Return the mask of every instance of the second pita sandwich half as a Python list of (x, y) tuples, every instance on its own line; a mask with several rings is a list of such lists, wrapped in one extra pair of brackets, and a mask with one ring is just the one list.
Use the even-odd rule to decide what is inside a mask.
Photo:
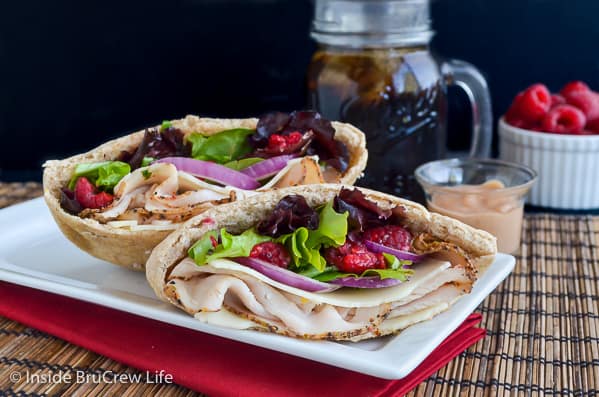
[(195, 317), (199, 321), (234, 328), (271, 332), (297, 338), (356, 341), (396, 333), (412, 324), (429, 319), (448, 308), (462, 296), (469, 293), (479, 275), (493, 260), (497, 250), (495, 237), (447, 217), (429, 212), (419, 204), (367, 189), (333, 184), (323, 184), (287, 188), (269, 192), (240, 201), (211, 209), (188, 221), (156, 247), (146, 265), (146, 275), (157, 296)]
[(49, 209), (64, 235), (81, 249), (94, 256), (112, 263), (141, 271), (153, 248), (180, 224), (212, 207), (242, 199), (266, 190), (290, 186), (329, 182), (353, 184), (363, 171), (367, 160), (364, 134), (353, 125), (325, 120), (318, 113), (305, 111), (290, 113), (270, 113), (259, 119), (214, 119), (189, 116), (116, 139), (88, 152), (65, 159), (47, 161), (44, 173), (44, 196)]

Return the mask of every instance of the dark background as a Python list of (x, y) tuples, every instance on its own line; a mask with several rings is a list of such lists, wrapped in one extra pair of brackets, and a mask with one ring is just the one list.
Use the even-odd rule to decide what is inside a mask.
[[(306, 0), (207, 0), (146, 1), (36, 1), (2, 2), (0, 32), (0, 180), (40, 180), (40, 165), (45, 159), (59, 158), (89, 149), (113, 137), (189, 113), (221, 117), (255, 116), (269, 110), (293, 110), (305, 106), (305, 70), (315, 46), (308, 34), (313, 5)], [(533, 82), (543, 81), (554, 91), (571, 79), (584, 79), (595, 89), (599, 88), (599, 55), (597, 48), (599, 33), (599, 0), (435, 0), (432, 6), (433, 25), (437, 33), (431, 46), (438, 56), (459, 58), (477, 65), (487, 77), (492, 94), (495, 116), (502, 114), (515, 93)], [(464, 108), (457, 95), (450, 108), (450, 133), (454, 141), (465, 147), (469, 130)]]

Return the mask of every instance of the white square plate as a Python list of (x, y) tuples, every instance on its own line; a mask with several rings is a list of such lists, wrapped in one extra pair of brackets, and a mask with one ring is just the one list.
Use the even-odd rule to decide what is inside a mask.
[(461, 324), (513, 269), (516, 260), (510, 255), (498, 254), (495, 261), (475, 285), (471, 294), (464, 296), (448, 310), (428, 321), (414, 325), (397, 335), (357, 343), (301, 340), (262, 332), (228, 329), (203, 323), (156, 298), (147, 284), (143, 273), (133, 272), (96, 259), (81, 251), (67, 240), (58, 230), (43, 200), (39, 198), (0, 211), (0, 280), (59, 294), (128, 312), (164, 322), (302, 357), (312, 360), (387, 379), (398, 379), (406, 376), (426, 358), (447, 336)]

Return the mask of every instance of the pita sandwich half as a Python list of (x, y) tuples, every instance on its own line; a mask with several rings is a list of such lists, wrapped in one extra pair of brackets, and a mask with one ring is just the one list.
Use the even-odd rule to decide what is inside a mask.
[(396, 333), (412, 324), (427, 320), (447, 309), (462, 296), (469, 293), (478, 276), (493, 260), (497, 250), (495, 237), (450, 218), (429, 212), (419, 204), (367, 189), (332, 184), (293, 187), (272, 191), (241, 201), (213, 208), (188, 221), (156, 247), (146, 265), (146, 276), (157, 296), (204, 322), (233, 328), (266, 331), (297, 338), (357, 341)]
[(54, 218), (64, 235), (81, 249), (98, 258), (119, 265), (142, 271), (152, 249), (180, 224), (212, 207), (242, 199), (266, 190), (288, 186), (335, 181), (351, 185), (360, 177), (367, 161), (364, 134), (352, 125), (324, 120), (316, 112), (295, 112), (290, 114), (278, 113), (269, 114), (260, 119), (218, 119), (189, 116), (110, 141), (88, 152), (62, 160), (49, 160), (44, 165), (44, 198)]

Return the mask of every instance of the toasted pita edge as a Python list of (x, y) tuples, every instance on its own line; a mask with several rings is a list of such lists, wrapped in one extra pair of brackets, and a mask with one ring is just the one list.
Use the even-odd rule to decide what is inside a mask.
[[(163, 292), (170, 269), (186, 256), (188, 248), (205, 233), (211, 230), (217, 230), (224, 227), (231, 233), (239, 233), (253, 226), (270, 213), (282, 197), (291, 194), (299, 194), (305, 197), (309, 205), (314, 206), (321, 205), (333, 199), (344, 186), (335, 184), (322, 184), (286, 188), (272, 191), (240, 201), (213, 208), (189, 220), (165, 239), (155, 248), (146, 264), (146, 277), (157, 296), (166, 301), (175, 304)], [(458, 245), (470, 254), (476, 267), (485, 267), (492, 262), (497, 250), (495, 237), (484, 231), (476, 229), (451, 218), (430, 213), (420, 204), (364, 188), (358, 188), (371, 200), (377, 202), (380, 207), (387, 209), (396, 206), (400, 208), (403, 216), (413, 230), (426, 231), (438, 238)]]
[[(138, 146), (143, 138), (144, 130), (105, 143), (90, 151), (61, 160), (50, 160), (45, 163), (43, 179), (44, 198), (51, 213), (63, 234), (79, 248), (100, 259), (132, 269), (142, 271), (152, 249), (172, 231), (127, 230), (111, 227), (100, 223), (93, 219), (84, 219), (66, 212), (60, 207), (60, 189), (65, 186), (70, 179), (74, 168), (77, 164), (113, 160), (123, 151), (132, 151)], [(361, 175), (366, 165), (367, 157), (364, 134), (352, 125), (333, 121), (337, 139), (345, 143), (350, 153), (350, 162), (348, 168), (342, 177), (341, 182), (347, 184), (353, 184)], [(172, 124), (186, 134), (197, 131), (211, 135), (227, 129), (238, 128), (255, 128), (258, 120), (254, 118), (242, 119), (225, 119), (205, 118), (189, 115), (181, 120), (173, 120)]]

